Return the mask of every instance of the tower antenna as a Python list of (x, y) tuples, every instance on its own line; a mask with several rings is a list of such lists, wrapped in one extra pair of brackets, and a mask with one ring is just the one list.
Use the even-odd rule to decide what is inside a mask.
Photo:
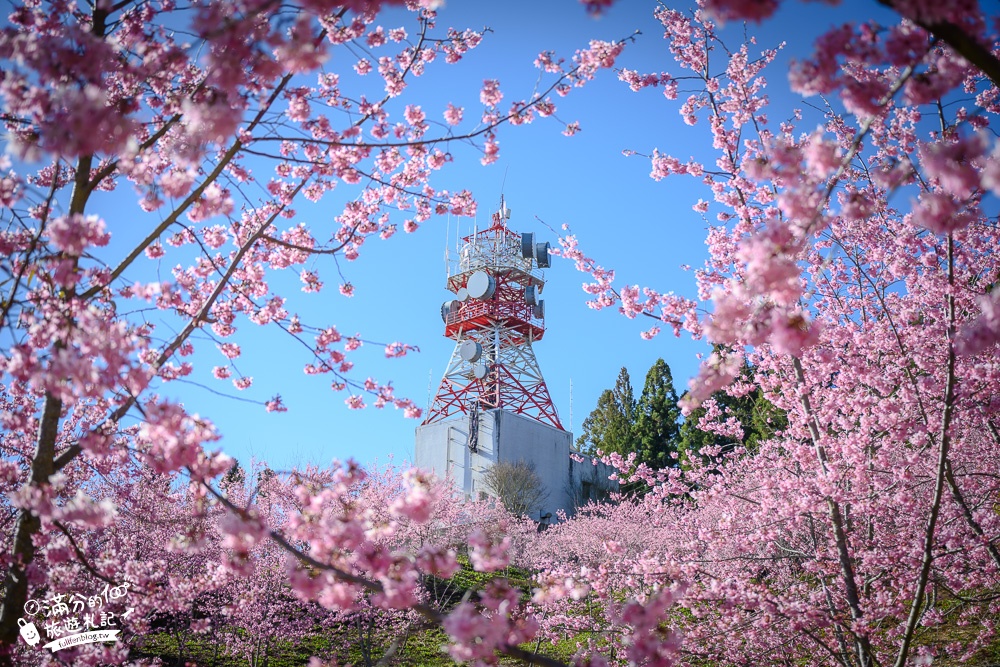
[(573, 433), (573, 381), (570, 377), (569, 384), (569, 431)]
[(433, 368), (429, 369), (428, 390), (428, 396), (426, 404), (428, 406), (432, 405), (431, 404), (433, 393), (432, 395), (433, 387)]
[(446, 274), (450, 275), (449, 251), (450, 235), (450, 227), (451, 215), (449, 212), (446, 222), (446, 233), (444, 253), (444, 258)]
[(448, 276), (447, 289), (454, 295), (440, 307), (446, 336), (456, 341), (454, 351), (423, 424), (438, 422), (458, 414), (469, 415), (474, 409), (481, 413), (487, 410), (500, 409), (524, 416), (564, 431), (531, 346), (545, 334), (544, 301), (539, 298), (545, 283), (542, 270), (550, 266), (549, 242), (535, 242), (534, 233), (518, 234), (507, 227), (511, 212), (501, 194), (501, 209), (491, 214), (491, 225), (480, 231), (476, 220), (470, 236), (463, 237), (455, 273)]

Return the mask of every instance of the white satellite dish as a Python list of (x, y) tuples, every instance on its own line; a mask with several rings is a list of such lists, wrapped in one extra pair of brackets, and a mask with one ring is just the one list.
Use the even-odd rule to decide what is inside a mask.
[(482, 354), (482, 347), (480, 343), (470, 340), (466, 340), (460, 345), (459, 352), (462, 359), (470, 363), (478, 361)]
[(457, 300), (460, 302), (464, 302), (468, 300), (469, 296), (467, 289), (463, 287), (458, 290), (456, 294)]
[(491, 298), (495, 291), (495, 281), (491, 275), (484, 271), (477, 271), (470, 276), (466, 284), (466, 289), (470, 297), (480, 300), (487, 300)]
[(488, 365), (482, 364), (478, 364), (473, 367), (473, 374), (477, 379), (481, 380), (486, 378), (489, 373), (490, 369)]

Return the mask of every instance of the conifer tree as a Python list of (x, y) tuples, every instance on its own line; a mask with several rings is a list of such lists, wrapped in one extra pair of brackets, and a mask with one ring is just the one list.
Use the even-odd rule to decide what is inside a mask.
[(627, 369), (622, 366), (613, 389), (605, 390), (599, 397), (596, 408), (583, 422), (583, 432), (577, 441), (577, 447), (585, 453), (594, 454), (598, 450), (607, 453), (615, 452), (625, 454), (634, 451), (633, 438), (633, 429), (636, 411), (636, 402)]
[(679, 435), (679, 419), (681, 415), (669, 365), (660, 357), (647, 372), (644, 386), (637, 405), (635, 422), (633, 428), (633, 438), (638, 456), (636, 461), (645, 464), (654, 469), (669, 467), (675, 464), (675, 459), (670, 455), (677, 450)]

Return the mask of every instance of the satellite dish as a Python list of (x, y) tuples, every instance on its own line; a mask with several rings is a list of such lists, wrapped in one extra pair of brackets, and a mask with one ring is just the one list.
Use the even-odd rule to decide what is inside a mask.
[(478, 364), (473, 367), (473, 374), (477, 379), (481, 380), (486, 378), (490, 371), (490, 367), (484, 364)]
[(533, 307), (533, 316), (537, 319), (544, 319), (544, 311), (545, 313), (544, 304), (544, 300), (539, 300)]
[(458, 290), (456, 294), (457, 300), (460, 302), (464, 302), (468, 300), (469, 296), (467, 289), (463, 287)]
[(534, 233), (529, 232), (521, 233), (521, 254), (523, 259), (531, 259), (533, 256), (535, 243), (534, 242)]
[(444, 302), (441, 309), (442, 313), (442, 318), (447, 324), (447, 319), (449, 316), (457, 314), (461, 305), (461, 302), (455, 299)]
[(550, 264), (550, 258), (548, 253), (550, 245), (548, 242), (539, 242), (534, 245), (534, 257), (540, 269), (541, 268), (549, 268)]
[(480, 300), (487, 300), (491, 298), (495, 291), (495, 281), (491, 275), (484, 271), (477, 271), (470, 276), (466, 285), (466, 289), (470, 297)]
[(460, 346), (459, 351), (461, 358), (467, 362), (475, 362), (479, 360), (482, 354), (482, 347), (480, 343), (470, 340), (465, 340)]
[(529, 285), (525, 287), (525, 301), (527, 305), (532, 306), (536, 304), (537, 300), (536, 287), (533, 285)]

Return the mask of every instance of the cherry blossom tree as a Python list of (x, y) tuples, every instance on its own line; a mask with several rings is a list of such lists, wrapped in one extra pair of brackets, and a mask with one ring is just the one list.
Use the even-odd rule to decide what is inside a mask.
[[(381, 486), (354, 464), (280, 478), (281, 513), (213, 483), (233, 462), (210, 448), (219, 437), (209, 420), (160, 395), (167, 383), (194, 374), (193, 352), (215, 345), (222, 356), (211, 374), (244, 390), (253, 380), (237, 370), (239, 330), (248, 322), (280, 329), (311, 355), (305, 372), (329, 377), (351, 407), (392, 405), (414, 416), (419, 410), (385, 383), (353, 375), (351, 355), (363, 340), (291, 312), (275, 274), (294, 270), (307, 292), (324, 288), (334, 258), (352, 259), (370, 242), (396, 233), (395, 210), (409, 233), (436, 213), (473, 214), (472, 195), (435, 189), (432, 175), (450, 158), (445, 143), (461, 139), (479, 146), (484, 164), (496, 160), (498, 127), (553, 115), (552, 97), (613, 66), (624, 45), (596, 41), (567, 63), (546, 52), (537, 59), (551, 85), (503, 110), (500, 84), (487, 78), (475, 114), (442, 100), (436, 110), (404, 102), (408, 82), (429, 67), (456, 61), (484, 37), (476, 31), (439, 30), (433, 9), (411, 2), (412, 25), (387, 28), (376, 23), (380, 2), (183, 2), (17, 3), (0, 33), (1, 87), (8, 156), (0, 167), (2, 304), (0, 487), (4, 498), (2, 644), (4, 661), (44, 659), (14, 643), (26, 601), (85, 583), (134, 588), (141, 612), (123, 625), (138, 633), (155, 613), (197, 614), (197, 594), (236, 581), (254, 596), (285, 583), (296, 598), (347, 614), (370, 607), (414, 615), (445, 628), (455, 660), (492, 663), (499, 652), (544, 666), (561, 664), (522, 647), (570, 625), (584, 604), (588, 625), (605, 638), (584, 647), (580, 662), (665, 665), (684, 659), (746, 664), (772, 661), (859, 666), (927, 661), (935, 651), (964, 657), (994, 635), (990, 623), (969, 646), (930, 646), (931, 627), (951, 618), (966, 624), (995, 615), (1000, 572), (996, 345), (1000, 334), (996, 289), (998, 154), (991, 135), (1000, 84), (996, 26), (969, 3), (887, 2), (902, 18), (897, 24), (849, 24), (826, 33), (791, 73), (796, 91), (824, 96), (818, 127), (795, 110), (770, 123), (764, 73), (777, 52), (729, 40), (717, 21), (769, 18), (779, 3), (709, 0), (690, 12), (657, 8), (676, 73), (619, 70), (627, 86), (661, 89), (689, 124), (707, 125), (715, 163), (649, 152), (652, 178), (694, 176), (711, 193), (694, 210), (717, 216), (708, 233), (710, 259), (697, 274), (699, 303), (650, 288), (620, 285), (567, 235), (561, 251), (591, 275), (593, 304), (657, 320), (647, 339), (667, 325), (718, 344), (691, 387), (688, 408), (725, 386), (734, 395), (759, 389), (789, 421), (753, 456), (702, 450), (709, 462), (684, 470), (628, 470), (654, 487), (640, 502), (605, 515), (598, 507), (553, 532), (530, 604), (502, 577), (449, 610), (422, 597), (421, 577), (447, 578), (458, 569), (459, 540), (477, 571), (502, 571), (531, 534), (508, 516), (482, 523), (452, 501), (443, 483), (414, 470)], [(302, 219), (294, 207), (346, 187), (355, 195), (327, 227)], [(80, 665), (126, 661), (126, 646), (73, 648)], [(139, 209), (120, 216), (106, 208), (113, 189), (136, 191)], [(704, 426), (731, 435), (732, 418), (709, 402)], [(284, 579), (251, 576), (256, 554), (263, 568), (284, 560)], [(397, 341), (384, 347), (390, 358), (412, 349)], [(593, 528), (572, 550), (567, 535)], [(330, 69), (333, 52), (354, 68)], [(755, 372), (734, 384), (746, 359)], [(109, 595), (107, 613), (125, 613)]]
[[(1000, 235), (996, 226), (997, 151), (993, 137), (998, 89), (997, 29), (974, 4), (884, 3), (901, 14), (897, 24), (845, 24), (820, 37), (814, 55), (793, 65), (790, 82), (803, 95), (823, 94), (818, 119), (805, 110), (770, 119), (764, 72), (777, 53), (748, 43), (729, 45), (718, 20), (763, 20), (779, 4), (708, 1), (690, 13), (662, 7), (657, 12), (679, 71), (648, 74), (624, 69), (620, 77), (636, 91), (659, 86), (669, 101), (688, 93), (678, 110), (686, 124), (708, 124), (715, 163), (676, 158), (654, 149), (648, 156), (653, 179), (693, 177), (705, 185), (712, 201), (698, 200), (693, 209), (717, 219), (708, 227), (709, 260), (697, 273), (699, 299), (712, 302), (711, 312), (673, 294), (616, 283), (616, 274), (582, 253), (575, 236), (563, 238), (563, 252), (594, 278), (586, 288), (595, 307), (618, 307), (627, 316), (659, 320), (643, 337), (652, 338), (664, 326), (705, 338), (717, 346), (693, 381), (685, 405), (689, 411), (723, 387), (735, 397), (757, 390), (788, 415), (788, 425), (760, 444), (758, 455), (703, 450), (709, 460), (689, 471), (627, 470), (655, 487), (644, 503), (651, 517), (670, 512), (670, 533), (635, 560), (623, 559), (611, 542), (582, 569), (560, 564), (545, 575), (552, 581), (588, 581), (588, 572), (617, 567), (629, 580), (647, 615), (668, 583), (649, 578), (648, 563), (687, 587), (669, 597), (689, 613), (659, 615), (672, 631), (647, 644), (641, 659), (694, 659), (742, 664), (770, 662), (858, 665), (927, 663), (935, 654), (967, 658), (995, 636), (988, 618), (997, 611), (990, 592), (1000, 585), (1000, 527), (994, 505), (1000, 486), (997, 469), (996, 261)], [(723, 436), (740, 438), (736, 417), (709, 401), (700, 425)], [(945, 622), (985, 624), (969, 641), (933, 645), (934, 627)], [(608, 606), (608, 634), (625, 615)], [(593, 520), (584, 517), (576, 535), (592, 534)], [(754, 376), (739, 377), (747, 359)], [(596, 599), (607, 600), (602, 576)]]
[[(310, 355), (304, 372), (328, 377), (350, 408), (393, 406), (417, 417), (420, 408), (393, 393), (391, 384), (353, 375), (351, 355), (364, 341), (339, 332), (335, 324), (292, 313), (278, 272), (295, 272), (305, 292), (317, 292), (331, 278), (348, 297), (353, 287), (338, 278), (336, 261), (358, 258), (366, 242), (395, 234), (399, 216), (407, 233), (437, 214), (473, 215), (472, 194), (435, 189), (431, 176), (452, 158), (447, 142), (462, 140), (478, 147), (484, 164), (496, 160), (498, 127), (554, 115), (556, 94), (564, 94), (613, 64), (623, 45), (596, 41), (566, 62), (549, 55), (538, 61), (548, 81), (529, 97), (501, 106), (504, 96), (496, 80), (486, 79), (481, 92), (482, 109), (465, 110), (443, 100), (433, 109), (404, 101), (408, 82), (428, 69), (456, 62), (483, 39), (481, 32), (440, 28), (430, 2), (406, 2), (411, 19), (405, 26), (385, 27), (375, 21), (382, 2), (120, 2), (72, 3), (16, 2), (0, 33), (1, 83), (6, 156), (0, 165), (2, 308), (0, 486), (4, 496), (2, 649), (12, 651), (26, 600), (51, 586), (48, 564), (80, 535), (50, 540), (58, 525), (100, 528), (125, 512), (112, 492), (101, 502), (88, 491), (94, 474), (129, 484), (121, 472), (139, 464), (165, 480), (181, 472), (194, 483), (195, 505), (216, 503), (206, 485), (231, 466), (226, 456), (207, 450), (219, 437), (210, 421), (160, 394), (165, 384), (198, 373), (191, 359), (196, 349), (216, 347), (222, 355), (210, 374), (242, 391), (253, 383), (234, 363), (240, 356), (239, 331), (247, 322), (279, 329)], [(351, 194), (335, 219), (312, 225), (295, 208), (346, 187)], [(385, 345), (386, 357), (404, 356), (412, 347), (396, 341)], [(134, 190), (139, 206), (122, 211), (120, 190)], [(133, 570), (134, 561), (120, 552), (116, 573)], [(285, 409), (277, 395), (265, 404), (271, 412)]]
[[(455, 639), (449, 650), (456, 659), (495, 660), (498, 650), (517, 656), (529, 655), (517, 645), (531, 638), (535, 625), (530, 617), (518, 613), (520, 592), (506, 584), (501, 575), (481, 592), (478, 604), (465, 599), (454, 606), (447, 589), (428, 586), (429, 579), (448, 580), (460, 569), (459, 554), (465, 550), (475, 570), (491, 573), (506, 568), (513, 558), (524, 559), (524, 547), (535, 531), (534, 522), (511, 516), (494, 502), (463, 502), (447, 480), (436, 480), (416, 470), (373, 469), (370, 473), (352, 464), (325, 470), (304, 471), (272, 479), (274, 495), (283, 497), (281, 517), (264, 510), (260, 498), (247, 505), (219, 495), (217, 500), (229, 510), (220, 527), (230, 566), (245, 568), (251, 583), (237, 581), (235, 591), (253, 590), (248, 601), (260, 613), (271, 614), (273, 605), (267, 601), (278, 590), (291, 592), (304, 606), (317, 606), (333, 614), (325, 623), (352, 636), (367, 662), (388, 635), (394, 638), (381, 658), (391, 659), (409, 634), (431, 625), (443, 625)], [(259, 557), (261, 546), (268, 554), (277, 544), (286, 558), (278, 579), (272, 559)], [(276, 582), (270, 591), (260, 591), (256, 569), (262, 566), (261, 579)], [(246, 632), (246, 636), (275, 632), (270, 627)], [(242, 611), (237, 616), (256, 622)]]

